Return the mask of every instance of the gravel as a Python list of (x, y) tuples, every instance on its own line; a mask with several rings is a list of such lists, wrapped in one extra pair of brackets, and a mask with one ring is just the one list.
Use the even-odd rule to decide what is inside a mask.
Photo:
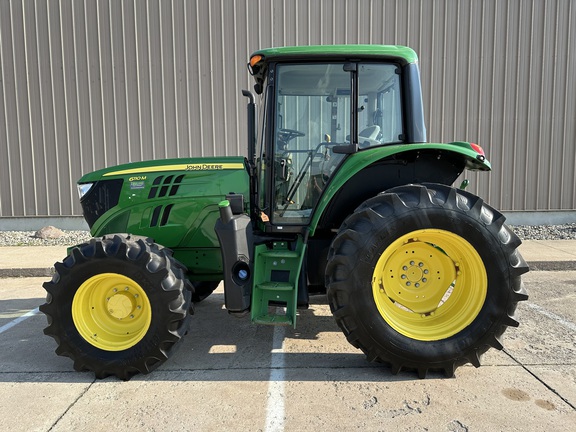
[[(89, 231), (64, 231), (61, 237), (54, 239), (42, 239), (34, 237), (35, 231), (0, 231), (0, 246), (24, 246), (28, 245), (43, 246), (72, 246), (89, 240), (91, 237)], [(575, 224), (527, 226), (525, 225), (511, 226), (515, 233), (523, 240), (561, 240), (576, 239), (576, 222)]]
[(60, 237), (51, 239), (43, 239), (34, 237), (36, 231), (0, 231), (0, 246), (71, 246), (82, 243), (89, 240), (92, 237), (88, 231), (63, 231), (63, 233)]
[(523, 240), (572, 240), (576, 239), (576, 223), (571, 224), (557, 225), (548, 225), (526, 226), (525, 225), (511, 226), (514, 232)]

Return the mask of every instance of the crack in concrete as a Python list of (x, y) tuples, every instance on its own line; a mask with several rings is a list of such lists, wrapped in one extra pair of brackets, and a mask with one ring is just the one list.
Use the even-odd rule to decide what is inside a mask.
[(568, 399), (563, 396), (555, 389), (545, 382), (543, 378), (539, 377), (538, 375), (517, 359), (509, 352), (505, 349), (502, 351), (511, 359), (515, 362), (527, 372), (554, 394), (567, 404), (572, 410), (576, 411), (576, 406), (569, 401)]

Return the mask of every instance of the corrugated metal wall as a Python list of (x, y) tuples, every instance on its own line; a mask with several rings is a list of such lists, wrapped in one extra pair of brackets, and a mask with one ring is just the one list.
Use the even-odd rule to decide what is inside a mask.
[(245, 154), (245, 103), (239, 90), (251, 86), (245, 66), (249, 53), (261, 47), (301, 44), (362, 43), (404, 44), (413, 47), (420, 55), (429, 141), (471, 140), (484, 145), (495, 168), (491, 174), (472, 175), (475, 191), (502, 210), (576, 210), (576, 4), (570, 0), (445, 0), (290, 0), (200, 0), (196, 1), (88, 0), (0, 0), (0, 216), (59, 216), (80, 214), (74, 183), (82, 173), (123, 162), (170, 157)]

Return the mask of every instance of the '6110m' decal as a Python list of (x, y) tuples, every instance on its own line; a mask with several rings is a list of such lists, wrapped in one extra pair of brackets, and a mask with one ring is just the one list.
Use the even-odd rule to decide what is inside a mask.
[(197, 164), (183, 164), (165, 165), (146, 167), (134, 168), (123, 170), (115, 171), (104, 174), (104, 176), (108, 176), (145, 173), (171, 171), (204, 171), (227, 170), (233, 170), (244, 169), (244, 163), (199, 163)]

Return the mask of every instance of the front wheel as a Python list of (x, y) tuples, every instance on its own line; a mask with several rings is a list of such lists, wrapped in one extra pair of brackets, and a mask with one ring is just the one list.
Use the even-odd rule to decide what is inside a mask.
[(429, 184), (397, 187), (368, 200), (346, 219), (331, 247), (326, 273), (328, 298), (337, 322), (351, 343), (365, 352), (369, 360), (388, 363), (395, 374), (403, 369), (416, 370), (422, 378), (430, 370), (443, 372), (451, 377), (458, 366), (469, 363), (479, 367), (481, 355), (491, 347), (502, 349), (500, 337), (508, 326), (518, 326), (513, 314), (518, 302), (527, 299), (520, 276), (529, 269), (517, 250), (521, 242), (504, 223), (504, 217), (472, 194), (443, 185)]
[(56, 354), (72, 358), (74, 367), (77, 371), (92, 370), (99, 379), (113, 374), (121, 379), (127, 380), (137, 373), (148, 373), (165, 361), (172, 353), (188, 329), (191, 306), (192, 287), (185, 277), (183, 268), (171, 255), (168, 250), (153, 243), (148, 239), (126, 235), (111, 235), (93, 239), (89, 242), (75, 247), (62, 263), (55, 263), (56, 272), (52, 280), (43, 284), (47, 292), (46, 303), (39, 308), (47, 317), (49, 326), (45, 328), (44, 333), (54, 338), (58, 344)]

